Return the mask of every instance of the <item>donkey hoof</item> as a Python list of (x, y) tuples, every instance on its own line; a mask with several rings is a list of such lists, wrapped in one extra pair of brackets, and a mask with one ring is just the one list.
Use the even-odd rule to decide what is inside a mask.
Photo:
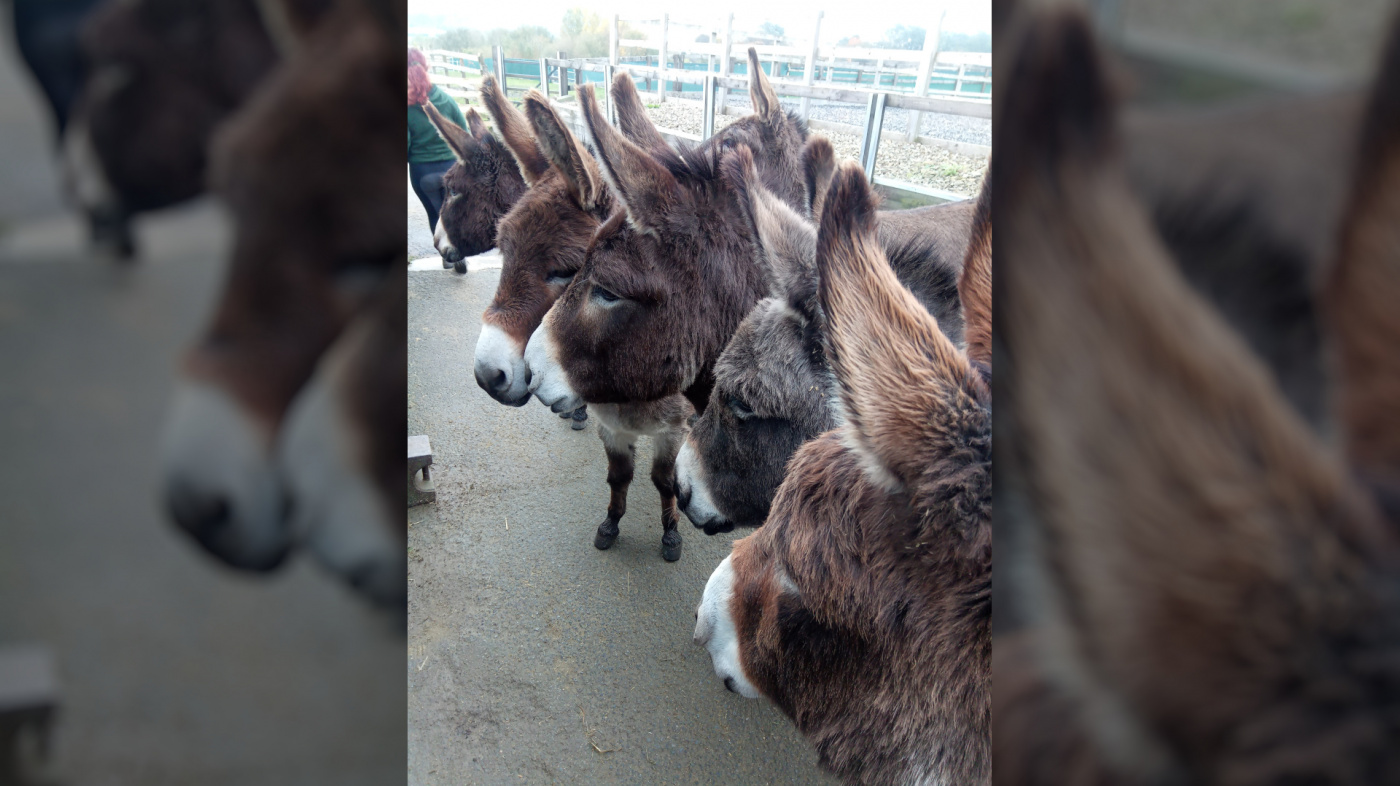
[(682, 548), (682, 538), (676, 530), (666, 531), (663, 536), (662, 543), (662, 556), (665, 561), (672, 562), (679, 560)]
[(606, 520), (598, 527), (594, 543), (596, 549), (603, 550), (607, 550), (615, 543), (619, 535), (620, 531), (617, 523), (610, 520)]
[(584, 430), (586, 426), (587, 416), (586, 407), (580, 407), (567, 416), (572, 419), (571, 428), (576, 431)]
[(461, 274), (465, 274), (467, 271), (467, 266), (465, 258), (457, 260), (453, 264), (453, 268), (456, 273)]

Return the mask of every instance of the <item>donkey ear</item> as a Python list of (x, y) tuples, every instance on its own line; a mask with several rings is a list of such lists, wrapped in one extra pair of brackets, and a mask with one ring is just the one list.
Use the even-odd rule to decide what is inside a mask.
[(625, 137), (640, 147), (653, 151), (670, 151), (669, 147), (648, 116), (632, 79), (626, 72), (619, 72), (615, 77), (612, 89), (613, 102), (617, 117), (617, 126)]
[(818, 312), (815, 259), (816, 247), (816, 229), (764, 187), (755, 169), (752, 152), (746, 145), (739, 145), (721, 161), (722, 174), (734, 192), (753, 239), (758, 261), (765, 268), (774, 296), (783, 298), (793, 310), (807, 320), (815, 320)]
[[(838, 169), (822, 215), (816, 251), (829, 360), (837, 376), (848, 420), (847, 441), (860, 455), (870, 478), (884, 487), (909, 489), (919, 509), (931, 509), (939, 492), (939, 472), (948, 472), (949, 463), (965, 464), (969, 455), (985, 451), (990, 462), (990, 410), (978, 402), (989, 397), (980, 378), (971, 374), (967, 359), (941, 331), (936, 321), (896, 278), (878, 241), (875, 198), (860, 167), (852, 162)], [(986, 446), (971, 446), (967, 440), (984, 441)]]
[(468, 108), (466, 115), (467, 127), (472, 136), (479, 140), (484, 140), (490, 133), (484, 122), (474, 108)]
[(540, 149), (563, 177), (571, 196), (581, 209), (592, 213), (602, 207), (605, 212), (610, 212), (605, 204), (607, 191), (596, 162), (561, 121), (544, 95), (532, 89), (525, 97), (524, 107), (535, 133)]
[[(1316, 656), (1319, 637), (1366, 625), (1358, 599), (1363, 550), (1384, 551), (1374, 516), (1329, 450), (1313, 437), (1244, 343), (1184, 282), (1134, 196), (1113, 150), (1114, 100), (1084, 11), (1063, 7), (1030, 15), (1012, 41), (997, 129), (995, 177), (998, 222), (995, 331), (998, 353), (998, 439), (1015, 448), (1000, 465), (1027, 497), (1027, 549), (1017, 549), (1027, 597), (1048, 616), (1041, 621), (1057, 651), (1045, 662), (1099, 710), (1091, 730), (1133, 759), (1167, 767), (1169, 747), (1187, 755), (1219, 751), (1221, 736), (1275, 714), (1278, 696), (1327, 696), (1334, 664)], [(1185, 771), (1210, 776), (1209, 763), (1195, 759)]]
[(1325, 286), (1325, 314), (1334, 334), (1340, 371), (1339, 400), (1348, 456), (1370, 478), (1400, 489), (1400, 360), (1400, 244), (1400, 17), (1384, 50), (1381, 68), (1372, 89), (1363, 128), (1350, 202), (1342, 223), (1340, 254)]
[(498, 84), (493, 76), (488, 75), (482, 81), (480, 90), (483, 100), (506, 144), (513, 154), (528, 185), (534, 185), (549, 169), (550, 165), (547, 159), (542, 155), (530, 130), (529, 122), (521, 112), (502, 95)]
[(460, 161), (465, 161), (469, 147), (475, 143), (465, 130), (442, 115), (431, 102), (425, 102), (422, 106), (428, 118), (441, 138), (446, 142), (456, 158)]
[(580, 105), (598, 154), (598, 163), (614, 190), (615, 195), (626, 210), (629, 221), (636, 231), (656, 234), (667, 221), (680, 196), (680, 186), (670, 172), (644, 150), (624, 137), (605, 120), (591, 86), (585, 86), (579, 92)]
[(783, 114), (783, 110), (777, 95), (768, 78), (762, 68), (755, 47), (750, 47), (748, 51), (750, 82), (750, 97), (755, 114), (765, 118)]
[(984, 177), (974, 215), (970, 239), (958, 285), (959, 299), (962, 307), (968, 356), (979, 368), (989, 384), (992, 364), (992, 240), (991, 173), (990, 166)]
[(819, 219), (823, 202), (832, 180), (836, 165), (835, 151), (829, 139), (821, 136), (812, 136), (803, 148), (802, 157), (806, 194), (810, 217), (815, 221)]

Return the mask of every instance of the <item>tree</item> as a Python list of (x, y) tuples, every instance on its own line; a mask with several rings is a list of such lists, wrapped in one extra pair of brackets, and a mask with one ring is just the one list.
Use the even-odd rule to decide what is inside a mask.
[(764, 35), (772, 37), (776, 39), (781, 39), (785, 34), (784, 28), (772, 22), (765, 22), (759, 28), (759, 32)]
[(921, 50), (925, 43), (926, 31), (923, 27), (907, 26), (901, 24), (887, 31), (884, 41), (880, 43), (880, 48)]

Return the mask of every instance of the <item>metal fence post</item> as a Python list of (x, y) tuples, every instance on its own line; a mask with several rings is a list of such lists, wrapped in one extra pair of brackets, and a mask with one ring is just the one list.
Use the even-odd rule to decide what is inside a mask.
[[(918, 76), (916, 80), (914, 96), (926, 96), (932, 74), (941, 49), (941, 31), (946, 15), (946, 8), (939, 13), (937, 23), (927, 32)], [(911, 142), (916, 141), (922, 122), (922, 111), (906, 112), (908, 118), (907, 139)]]
[(666, 81), (664, 77), (668, 58), (668, 41), (669, 13), (663, 13), (661, 20), (661, 28), (660, 47), (658, 59), (659, 78), (658, 83), (658, 103), (664, 103), (666, 95)]
[(715, 121), (716, 76), (708, 72), (702, 84), (703, 94), (702, 140), (707, 140), (714, 135)]
[(494, 62), (494, 69), (497, 81), (500, 86), (501, 92), (503, 97), (509, 97), (509, 90), (507, 81), (503, 46), (497, 45), (492, 47)]
[(548, 66), (545, 58), (541, 57), (539, 60), (539, 68), (540, 76), (539, 89), (547, 98), (548, 94)]
[(618, 14), (613, 14), (609, 30), (609, 64), (615, 66), (620, 62), (620, 19)]
[[(721, 45), (722, 49), (720, 59), (719, 76), (726, 78), (730, 76), (731, 64), (732, 32), (734, 14), (730, 12), (727, 16)], [(727, 88), (721, 87), (717, 97), (718, 111), (722, 112), (727, 103)]]
[[(820, 9), (816, 14), (811, 47), (805, 65), (804, 71), (803, 84), (809, 86), (813, 84), (815, 75), (819, 38), (823, 13)], [(809, 115), (810, 98), (805, 96), (801, 98), (800, 113), (805, 120)]]
[(615, 75), (615, 66), (611, 64), (603, 66), (604, 81), (603, 90), (606, 116), (610, 124), (616, 125), (616, 115), (611, 88), (614, 83)]
[(866, 121), (861, 144), (860, 161), (869, 182), (873, 183), (884, 110), (888, 93), (876, 92), (871, 95), (868, 101)]

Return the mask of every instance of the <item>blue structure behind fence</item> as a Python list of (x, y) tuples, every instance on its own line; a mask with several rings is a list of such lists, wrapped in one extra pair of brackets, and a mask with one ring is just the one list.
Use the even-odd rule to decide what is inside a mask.
[[(877, 88), (877, 75), (874, 70), (849, 67), (828, 67), (818, 65), (815, 77), (816, 84), (845, 87)], [(929, 81), (929, 91), (952, 91), (956, 88), (959, 94), (987, 94), (991, 92), (991, 84), (982, 82), (964, 82), (959, 86), (956, 67), (936, 65)], [(540, 62), (535, 60), (505, 58), (506, 76), (540, 82)], [(896, 91), (913, 91), (916, 84), (915, 76), (881, 72), (878, 76), (878, 87)], [(801, 64), (770, 63), (762, 64), (768, 76), (795, 81), (804, 79), (804, 68)], [(430, 67), (447, 65), (455, 69), (477, 70), (476, 63), (456, 58), (450, 58), (445, 61), (432, 61)], [(657, 67), (656, 57), (623, 57), (619, 61), (624, 64)], [(601, 67), (595, 70), (582, 69), (582, 83), (599, 83), (604, 79)], [(699, 84), (673, 83), (670, 92), (701, 93), (703, 88)], [(736, 76), (747, 75), (747, 60), (739, 59), (731, 63), (731, 73)], [(990, 69), (978, 66), (966, 66), (964, 77), (985, 77)], [(704, 72), (709, 70), (707, 63), (684, 62), (682, 70)], [(657, 87), (655, 78), (639, 78), (639, 89), (653, 92)], [(558, 66), (548, 66), (550, 84), (558, 84)], [(565, 78), (571, 85), (576, 83), (578, 69), (567, 68)], [(481, 62), (488, 73), (494, 71), (493, 58), (482, 57)], [(719, 72), (717, 62), (714, 72)]]

